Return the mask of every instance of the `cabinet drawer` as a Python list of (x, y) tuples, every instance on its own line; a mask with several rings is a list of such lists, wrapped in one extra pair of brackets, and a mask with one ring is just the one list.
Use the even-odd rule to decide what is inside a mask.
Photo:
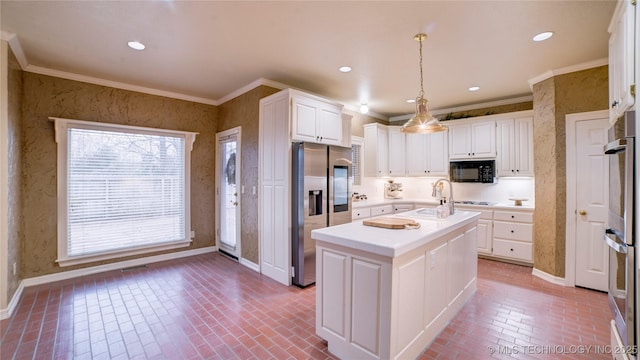
[(352, 212), (352, 220), (355, 220), (370, 217), (371, 215), (371, 209), (369, 208), (360, 208), (358, 209), (354, 209)]
[(494, 237), (498, 238), (514, 240), (532, 242), (533, 234), (533, 224), (494, 221)]
[(388, 214), (392, 214), (394, 210), (392, 205), (386, 205), (384, 206), (372, 207), (371, 210), (371, 216), (375, 216)]
[(409, 204), (398, 204), (400, 205), (396, 205), (393, 207), (394, 213), (400, 213), (408, 211), (413, 210), (413, 206)]
[(455, 207), (456, 210), (462, 210), (466, 211), (481, 212), (480, 219), (491, 220), (493, 220), (493, 215), (494, 211), (492, 210), (485, 210), (479, 209), (476, 207), (467, 207), (463, 205), (460, 205), (456, 204)]
[(506, 257), (524, 261), (531, 262), (532, 260), (532, 244), (530, 243), (506, 240), (494, 239), (493, 246), (493, 253), (494, 255)]
[(494, 220), (510, 221), (530, 223), (533, 223), (533, 213), (527, 212), (512, 212), (498, 211), (494, 211)]

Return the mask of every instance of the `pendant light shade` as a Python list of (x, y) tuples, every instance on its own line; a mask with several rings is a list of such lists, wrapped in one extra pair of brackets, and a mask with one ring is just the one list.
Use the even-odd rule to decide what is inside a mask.
[(424, 98), (423, 81), (422, 52), (422, 41), (428, 36), (425, 34), (416, 34), (413, 39), (420, 42), (420, 92), (415, 102), (416, 106), (416, 114), (400, 128), (403, 133), (411, 133), (424, 134), (438, 132), (448, 130), (447, 126), (442, 125), (439, 121), (430, 114), (428, 106), (428, 100)]

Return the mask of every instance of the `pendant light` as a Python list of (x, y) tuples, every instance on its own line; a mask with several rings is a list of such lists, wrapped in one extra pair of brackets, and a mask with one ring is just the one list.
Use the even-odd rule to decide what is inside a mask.
[(440, 122), (429, 113), (428, 102), (424, 97), (423, 83), (422, 46), (423, 41), (428, 35), (421, 33), (414, 36), (414, 40), (419, 41), (420, 43), (420, 90), (419, 95), (416, 99), (415, 103), (416, 107), (416, 114), (400, 128), (403, 133), (411, 133), (424, 134), (444, 131), (448, 130), (447, 126), (442, 125)]

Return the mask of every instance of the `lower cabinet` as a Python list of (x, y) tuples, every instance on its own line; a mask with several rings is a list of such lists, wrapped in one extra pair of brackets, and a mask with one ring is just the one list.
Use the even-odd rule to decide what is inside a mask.
[(367, 207), (362, 207), (364, 208), (358, 208), (353, 210), (352, 213), (352, 221), (360, 219), (367, 218), (371, 216), (371, 209)]
[(493, 254), (497, 256), (525, 262), (530, 263), (533, 261), (533, 213), (518, 212), (512, 211), (494, 211), (494, 225)]

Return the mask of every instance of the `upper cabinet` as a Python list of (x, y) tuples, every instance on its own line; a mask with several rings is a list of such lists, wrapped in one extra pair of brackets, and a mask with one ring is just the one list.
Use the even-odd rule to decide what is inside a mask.
[(496, 120), (497, 142), (497, 155), (496, 159), (497, 175), (502, 177), (517, 176), (533, 176), (533, 118), (531, 112), (527, 111), (514, 118), (502, 119)]
[(366, 177), (378, 177), (389, 176), (388, 153), (388, 134), (386, 126), (376, 123), (364, 125), (364, 139), (365, 145), (364, 149), (365, 157), (364, 156), (365, 162), (364, 172)]
[(407, 175), (412, 176), (448, 176), (448, 155), (447, 151), (448, 143), (447, 131), (429, 134), (405, 134), (406, 156), (406, 167)]
[(623, 113), (634, 105), (635, 88), (635, 84), (634, 80), (635, 76), (634, 66), (635, 38), (634, 30), (635, 18), (634, 5), (632, 5), (632, 0), (619, 0), (610, 24), (609, 29), (610, 36), (609, 41), (609, 89), (610, 111), (610, 122), (614, 123)]
[[(396, 177), (401, 176), (406, 176), (406, 165), (405, 161), (406, 157), (406, 150), (405, 141), (406, 137), (404, 133), (400, 131), (400, 127), (396, 126), (391, 126), (387, 128), (388, 134), (388, 176)], [(417, 156), (427, 156), (424, 153)]]
[(342, 109), (342, 105), (325, 101), (317, 97), (298, 92), (292, 93), (292, 113), (291, 117), (292, 125), (292, 140), (327, 144), (328, 145), (350, 146), (351, 137), (350, 134), (350, 126), (345, 126), (345, 121), (351, 123), (348, 118), (343, 119)]
[(444, 123), (449, 127), (449, 159), (463, 159), (494, 158), (496, 155), (495, 129), (495, 120), (488, 121), (476, 119), (476, 121), (462, 120), (448, 121)]

